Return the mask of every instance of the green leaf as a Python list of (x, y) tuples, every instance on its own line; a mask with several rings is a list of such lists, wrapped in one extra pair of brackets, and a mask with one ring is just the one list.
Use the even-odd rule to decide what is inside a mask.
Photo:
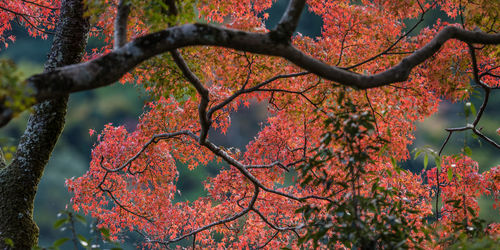
[(392, 170), (391, 172), (388, 168), (386, 171), (386, 172), (390, 178), (391, 176), (392, 178)]
[(449, 181), (450, 180), (451, 181), (453, 177), (453, 172), (451, 167), (449, 167), (447, 171), (447, 176)]
[(76, 214), (75, 216), (77, 220), (79, 220), (82, 224), (86, 225), (86, 221), (85, 217), (81, 216), (83, 215)]
[(423, 152), (421, 150), (417, 150), (414, 157), (415, 159), (419, 157), (418, 156)]
[(87, 247), (89, 244), (88, 240), (82, 235), (80, 234), (78, 234), (77, 237), (79, 239), (80, 243), (83, 247)]
[(391, 156), (391, 163), (395, 169), (398, 167), (397, 164), (396, 160), (394, 160), (396, 159)]
[(53, 243), (53, 247), (56, 248), (57, 248), (63, 244), (70, 239), (68, 238), (61, 238), (57, 240)]
[(60, 227), (66, 223), (68, 222), (68, 218), (63, 218), (58, 220), (53, 224), (54, 229), (55, 228), (56, 229)]
[(475, 115), (477, 113), (476, 110), (476, 109), (473, 103), (472, 102), (470, 108), (472, 115)]
[(427, 152), (424, 156), (424, 163), (423, 161), (424, 166), (424, 170), (427, 168), (428, 164), (428, 155)]

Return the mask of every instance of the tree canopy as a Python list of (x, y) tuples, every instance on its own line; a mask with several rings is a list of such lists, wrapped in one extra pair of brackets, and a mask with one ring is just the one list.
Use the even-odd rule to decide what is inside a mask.
[[(15, 195), (26, 199), (20, 207), (0, 204), (0, 215), (10, 216), (0, 227), (12, 244), (0, 241), (0, 246), (25, 244), (15, 234), (18, 209), (27, 209), (30, 216), (36, 186), (64, 123), (65, 104), (68, 94), (107, 86), (118, 82), (131, 82), (145, 88), (152, 97), (134, 130), (129, 131), (123, 126), (109, 124), (97, 135), (88, 172), (82, 177), (67, 179), (74, 210), (92, 214), (115, 240), (128, 231), (140, 233), (147, 248), (165, 248), (185, 239), (192, 240), (192, 247), (245, 248), (343, 247), (364, 249), (383, 248), (437, 248), (459, 244), (461, 239), (487, 237), (498, 244), (500, 225), (493, 223), (486, 225), (478, 217), (478, 197), (482, 195), (500, 196), (500, 166), (481, 173), (465, 145), (462, 152), (446, 156), (441, 153), (453, 135), (467, 132), (498, 149), (500, 145), (479, 126), (491, 94), (500, 86), (498, 1), (408, 1), (341, 1), (291, 0), (276, 27), (265, 27), (273, 0), (240, 0), (236, 1), (114, 0), (83, 1), (73, 0), (20, 0), (0, 3), (0, 40), (6, 47), (16, 39), (8, 34), (11, 22), (16, 21), (27, 27), (31, 35), (44, 37), (55, 29), (54, 43), (45, 71), (22, 81), (11, 75), (9, 62), (1, 65), (0, 124), (4, 125), (23, 110), (33, 106), (33, 114), (12, 161), (0, 170), (0, 202), (7, 201)], [(483, 104), (477, 109), (468, 107), (472, 122), (446, 129), (448, 136), (439, 150), (422, 148), (412, 156), (424, 158), (424, 168), (420, 173), (402, 169), (399, 163), (411, 157), (408, 147), (414, 140), (415, 123), (435, 114), (441, 100), (465, 101), (479, 89)], [(231, 114), (256, 102), (267, 105), (268, 118), (257, 135), (244, 149), (226, 148), (211, 141), (211, 130), (224, 134), (231, 125)], [(179, 164), (185, 164), (189, 169), (200, 168), (217, 161), (221, 169), (215, 177), (208, 177), (203, 185), (208, 194), (193, 201), (176, 201)], [(321, 36), (309, 37), (295, 31), (305, 8), (322, 18)], [(418, 27), (433, 9), (442, 10), (453, 22), (439, 21), (422, 29)], [(87, 36), (102, 38), (103, 46), (85, 49)], [(19, 191), (6, 185), (21, 181), (30, 185), (30, 191)], [(36, 238), (36, 229), (25, 233)], [(429, 159), (435, 163), (431, 169)]]

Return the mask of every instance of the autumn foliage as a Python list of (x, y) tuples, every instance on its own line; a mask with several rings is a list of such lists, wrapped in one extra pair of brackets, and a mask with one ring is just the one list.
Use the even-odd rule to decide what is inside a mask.
[[(308, 72), (283, 59), (215, 47), (186, 47), (179, 51), (201, 87), (185, 76), (186, 70), (178, 67), (179, 58), (173, 53), (160, 55), (145, 62), (123, 77), (122, 82), (132, 82), (147, 89), (154, 100), (146, 105), (135, 129), (129, 132), (124, 126), (109, 124), (97, 135), (88, 172), (83, 176), (67, 180), (74, 209), (91, 215), (117, 239), (126, 232), (133, 231), (143, 235), (145, 247), (162, 248), (184, 239), (191, 239), (197, 247), (238, 248), (296, 248), (298, 243), (308, 247), (355, 247), (366, 249), (369, 245), (384, 248), (411, 247), (434, 248), (452, 245), (454, 240), (443, 240), (462, 232), (475, 231), (497, 239), (500, 228), (497, 224), (484, 225), (478, 222), (478, 196), (487, 195), (499, 198), (500, 166), (480, 174), (477, 163), (466, 154), (444, 156), (435, 152), (425, 152), (426, 162), (434, 158), (436, 165), (415, 173), (401, 168), (399, 163), (412, 157), (407, 147), (414, 141), (415, 124), (435, 113), (441, 100), (462, 101), (478, 86), (476, 79), (492, 90), (500, 86), (499, 75), (498, 46), (474, 47), (458, 40), (449, 40), (432, 58), (413, 69), (407, 81), (365, 90), (358, 90), (329, 81)], [(323, 1), (309, 0), (307, 9), (323, 19), (321, 36), (312, 38), (296, 33), (292, 38), (292, 45), (327, 64), (368, 75), (384, 71), (429, 42), (443, 28), (449, 25), (494, 32), (500, 28), (497, 17), (500, 6), (499, 1)], [(273, 0), (227, 0), (177, 1), (177, 15), (169, 15), (167, 2), (131, 0), (128, 38), (132, 39), (168, 27), (196, 21), (208, 22), (230, 28), (255, 32), (269, 32), (265, 25)], [(206, 135), (207, 126), (224, 135), (231, 124), (231, 114), (256, 102), (267, 105), (268, 117), (257, 136), (241, 151), (214, 145)], [(58, 0), (2, 1), (0, 15), (0, 39), (6, 45), (15, 38), (5, 36), (9, 21), (15, 18), (28, 27), (30, 34), (44, 36), (40, 29), (51, 29), (56, 11), (41, 6), (58, 6)], [(113, 24), (118, 0), (87, 1), (93, 27), (90, 35), (104, 38), (105, 46), (91, 49), (86, 58), (94, 58), (112, 51)], [(190, 169), (205, 167), (211, 161), (221, 165), (218, 175), (203, 182), (208, 195), (192, 201), (177, 201), (178, 166), (185, 165)], [(440, 21), (417, 32), (404, 20), (425, 18), (430, 9), (442, 9), (454, 23)]]

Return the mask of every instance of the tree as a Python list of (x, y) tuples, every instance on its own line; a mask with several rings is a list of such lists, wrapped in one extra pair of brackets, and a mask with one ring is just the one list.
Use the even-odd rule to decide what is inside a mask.
[[(34, 105), (27, 127), (10, 164), (3, 160), (0, 179), (0, 248), (28, 249), (37, 244), (38, 229), (32, 219), (33, 203), (37, 185), (63, 126), (67, 99), (71, 93), (103, 87), (121, 80), (143, 85), (155, 99), (147, 105), (135, 131), (126, 131), (125, 127), (109, 125), (99, 134), (88, 173), (80, 178), (66, 180), (73, 194), (74, 209), (90, 213), (116, 237), (128, 230), (142, 234), (147, 247), (167, 247), (172, 243), (191, 238), (193, 246), (239, 247), (244, 248), (327, 245), (363, 248), (434, 247), (443, 236), (452, 236), (455, 230), (480, 232), (498, 236), (499, 225), (479, 228), (476, 196), (483, 194), (499, 195), (499, 167), (478, 174), (477, 164), (466, 155), (440, 157), (448, 137), (439, 153), (423, 149), (425, 166), (430, 156), (435, 157), (436, 167), (421, 174), (399, 169), (398, 162), (408, 159), (414, 123), (433, 114), (442, 97), (455, 101), (468, 98), (476, 87), (483, 91), (483, 102), (471, 125), (447, 129), (449, 136), (460, 131), (469, 131), (496, 148), (500, 146), (477, 126), (488, 103), (490, 93), (499, 87), (498, 46), (500, 39), (498, 19), (499, 1), (306, 1), (292, 0), (275, 28), (268, 30), (264, 26), (272, 0), (230, 1), (121, 0), (84, 2), (77, 0), (22, 0), (0, 4), (0, 34), (4, 43), (15, 39), (4, 35), (13, 19), (28, 27), (33, 36), (43, 35), (55, 26), (54, 42), (44, 72), (17, 84), (3, 83), (0, 123), (4, 125), (27, 106)], [(267, 103), (270, 114), (267, 123), (243, 152), (214, 144), (209, 137), (210, 128), (224, 133), (231, 124), (230, 113), (255, 101)], [(212, 160), (222, 163), (219, 175), (204, 182), (208, 195), (192, 202), (175, 202), (178, 161), (187, 164), (190, 169), (205, 165)], [(323, 18), (322, 37), (312, 38), (294, 33), (305, 7)], [(416, 27), (434, 7), (440, 9), (459, 22), (453, 24), (440, 22), (415, 34)], [(104, 37), (105, 46), (91, 50), (83, 57), (88, 35)], [(418, 19), (415, 25), (407, 27), (405, 19)], [(430, 226), (438, 236), (428, 236)], [(436, 211), (431, 215), (434, 196)]]

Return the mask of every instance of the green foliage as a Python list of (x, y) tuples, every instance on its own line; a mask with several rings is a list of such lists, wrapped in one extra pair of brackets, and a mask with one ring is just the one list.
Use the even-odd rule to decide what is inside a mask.
[(8, 161), (12, 160), (13, 157), (17, 149), (17, 147), (15, 146), (3, 146), (1, 149), (4, 155), (5, 160)]
[(459, 237), (458, 241), (454, 244), (449, 247), (450, 250), (457, 250), (461, 249), (474, 250), (492, 250), (497, 249), (500, 245), (500, 241), (498, 238), (496, 239), (490, 236), (485, 236), (477, 238), (470, 238), (464, 237), (464, 235), (461, 236), (463, 237)]
[[(160, 66), (166, 70), (153, 72), (148, 80), (143, 83), (144, 88), (148, 90), (150, 95), (155, 99), (159, 98), (161, 96), (166, 98), (173, 97), (180, 103), (183, 103), (190, 98), (195, 97), (197, 93), (195, 88), (187, 82), (182, 73), (176, 65), (172, 58), (169, 54), (164, 54), (151, 59), (139, 68), (146, 70), (149, 67), (162, 65)], [(191, 70), (196, 71), (200, 67), (189, 63), (191, 60), (186, 60)]]
[(196, 1), (192, 0), (176, 1), (176, 8), (177, 12), (175, 16), (171, 9), (170, 11), (168, 4), (165, 4), (165, 0), (155, 0), (149, 1), (135, 0), (131, 0), (132, 6), (140, 6), (141, 10), (145, 14), (143, 16), (147, 18), (145, 21), (151, 28), (153, 32), (158, 30), (165, 29), (165, 24), (172, 26), (178, 24), (182, 24), (195, 21), (197, 16), (195, 7), (196, 5)]
[(497, 249), (500, 244), (500, 238), (496, 235), (489, 233), (489, 224), (484, 220), (477, 217), (479, 211), (475, 211), (472, 207), (467, 206), (463, 208), (463, 202), (459, 200), (450, 200), (446, 202), (449, 203), (456, 209), (467, 209), (468, 213), (474, 215), (474, 217), (470, 219), (464, 219), (461, 221), (453, 222), (453, 233), (439, 240), (439, 245), (446, 245), (450, 246), (449, 249)]
[(0, 59), (0, 101), (6, 108), (10, 108), (12, 111), (14, 116), (16, 116), (25, 110), (29, 109), (36, 101), (34, 97), (31, 97), (33, 93), (33, 89), (28, 87), (26, 81), (22, 81), (22, 75), (17, 69), (17, 67), (13, 61), (6, 59)]
[[(90, 239), (81, 234), (77, 232), (77, 228), (75, 224), (78, 223), (83, 226), (86, 226), (88, 224), (86, 218), (69, 210), (63, 210), (58, 215), (59, 219), (53, 223), (53, 227), (61, 231), (65, 231), (67, 230), (71, 231), (71, 238), (67, 237), (63, 237), (56, 240), (47, 248), (39, 246), (34, 247), (32, 250), (40, 250), (44, 249), (57, 250), (61, 248), (66, 249), (66, 245), (68, 245), (72, 242), (75, 249), (82, 247), (89, 250), (96, 250), (101, 249), (99, 244), (100, 240), (103, 244), (114, 246), (110, 249), (120, 250), (119, 243), (113, 242), (110, 238), (110, 234), (108, 229), (104, 228), (100, 228), (97, 230), (100, 234), (100, 237), (94, 235)], [(91, 232), (96, 231), (91, 223)]]
[[(307, 232), (299, 241), (299, 245), (311, 240), (315, 248), (320, 242), (334, 249), (339, 243), (351, 249), (403, 249), (408, 248), (408, 239), (418, 245), (424, 238), (411, 238), (410, 234), (419, 230), (413, 222), (406, 219), (408, 214), (414, 214), (418, 212), (404, 206), (405, 199), (394, 199), (402, 194), (396, 187), (382, 187), (376, 173), (368, 172), (363, 167), (371, 161), (370, 154), (381, 149), (384, 141), (371, 135), (374, 129), (374, 120), (371, 114), (347, 99), (341, 94), (338, 99), (338, 106), (344, 108), (328, 119), (325, 125), (329, 131), (323, 135), (322, 145), (314, 149), (316, 155), (300, 168), (303, 179), (302, 185), (323, 185), (328, 189), (336, 188), (340, 189), (340, 197), (332, 195), (332, 201), (327, 207), (326, 215), (322, 216), (323, 211), (312, 205), (306, 205), (295, 211), (303, 214), (306, 220), (310, 222), (307, 226)], [(314, 170), (321, 172), (321, 166), (334, 157), (340, 159), (345, 162), (344, 167), (346, 174), (344, 181), (334, 183), (330, 180), (316, 175), (310, 175)], [(371, 192), (367, 194), (359, 193), (360, 185), (371, 185)], [(341, 149), (333, 152), (329, 146), (332, 141), (342, 144)], [(405, 171), (398, 167), (396, 162), (392, 157), (395, 172)], [(362, 141), (372, 140), (364, 146)]]
[(455, 223), (455, 233), (441, 240), (440, 244), (450, 245), (449, 249), (497, 249), (500, 244), (500, 239), (498, 236), (492, 235), (487, 232), (488, 227), (487, 223), (483, 220), (476, 217), (468, 221), (465, 220), (459, 223)]
[[(197, 16), (196, 9), (195, 7), (197, 4), (195, 0), (176, 1), (176, 13), (172, 12), (165, 0), (152, 0), (148, 1), (140, 0), (126, 0), (124, 4), (130, 4), (131, 8), (129, 23), (131, 23), (136, 15), (135, 13), (140, 13), (141, 20), (139, 21), (144, 22), (145, 27), (134, 27), (142, 29), (147, 27), (151, 33), (153, 32), (167, 28), (166, 25), (171, 26), (195, 21)], [(87, 15), (90, 19), (91, 23), (96, 23), (100, 21), (99, 18), (107, 14), (106, 12), (114, 11), (115, 6), (110, 5), (107, 1), (84, 0), (87, 7), (86, 17)]]
[(423, 147), (414, 149), (415, 154), (414, 157), (415, 159), (419, 157), (422, 153), (424, 157), (423, 162), (423, 170), (426, 170), (428, 166), (429, 161), (429, 157), (432, 157), (436, 166), (439, 172), (440, 170), (441, 172), (441, 158), (438, 153), (429, 146), (425, 146)]

